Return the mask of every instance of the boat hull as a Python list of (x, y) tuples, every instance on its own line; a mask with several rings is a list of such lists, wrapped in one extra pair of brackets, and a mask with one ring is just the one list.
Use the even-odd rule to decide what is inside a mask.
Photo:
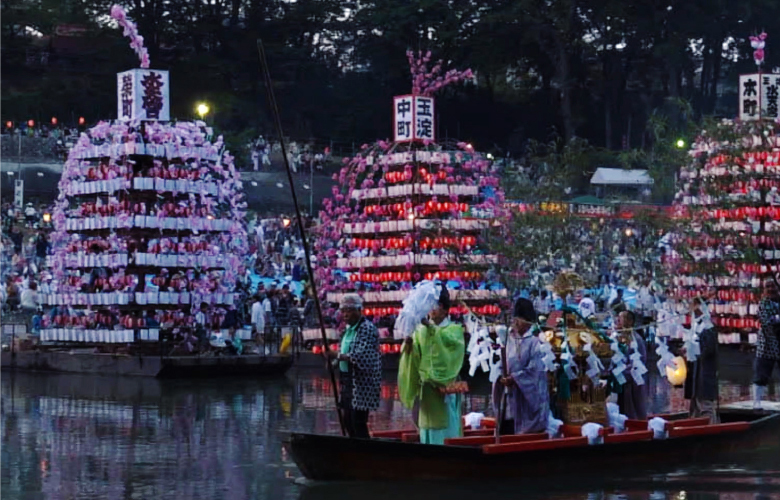
[[(292, 433), (284, 445), (306, 478), (318, 481), (379, 481), (456, 479), (460, 480), (513, 479), (552, 477), (564, 477), (601, 475), (615, 471), (660, 472), (681, 466), (696, 466), (747, 459), (752, 455), (778, 456), (780, 452), (780, 414), (772, 413), (752, 421), (748, 430), (739, 433), (681, 437), (670, 439), (590, 446), (553, 450), (523, 451), (493, 455), (483, 454), (481, 447), (426, 445), (381, 439), (367, 440), (299, 433)], [(739, 420), (738, 412), (732, 415), (722, 415), (732, 421)]]
[(3, 352), (0, 361), (3, 370), (71, 373), (168, 378), (188, 378), (226, 376), (245, 376), (278, 375), (284, 374), (293, 364), (293, 356), (270, 355), (266, 356), (253, 355), (231, 356), (177, 356), (171, 357), (118, 355), (110, 354), (58, 351), (23, 351), (19, 352)]

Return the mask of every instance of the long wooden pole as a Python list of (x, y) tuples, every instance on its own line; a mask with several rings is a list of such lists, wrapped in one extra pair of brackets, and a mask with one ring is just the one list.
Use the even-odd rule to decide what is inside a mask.
[[(305, 254), (306, 265), (319, 321), (324, 352), (326, 356), (329, 350), (327, 336), (323, 319), (322, 309), (311, 263), (311, 255), (294, 185), (292, 171), (288, 160), (280, 114), (274, 93), (266, 56), (262, 40), (258, 39), (257, 44), (270, 107), (272, 111), (280, 143), (294, 205), (300, 235)], [(334, 368), (331, 362), (327, 363), (333, 390), (333, 394), (342, 435), (346, 435), (343, 417), (339, 404), (338, 388)], [(313, 189), (313, 185), (309, 187)]]

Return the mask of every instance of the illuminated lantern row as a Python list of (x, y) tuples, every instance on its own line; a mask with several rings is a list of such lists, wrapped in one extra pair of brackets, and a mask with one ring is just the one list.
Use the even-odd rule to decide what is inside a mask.
[(365, 215), (390, 216), (394, 215), (407, 217), (411, 214), (417, 217), (454, 212), (455, 213), (460, 212), (464, 213), (468, 211), (470, 207), (467, 203), (461, 203), (439, 202), (429, 201), (425, 204), (414, 206), (411, 202), (397, 203), (390, 205), (369, 205), (365, 207)]
[[(501, 313), (501, 309), (498, 305), (489, 304), (467, 308), (462, 305), (451, 307), (449, 311), (450, 315), (455, 315), (455, 316), (467, 314), (470, 310), (477, 314), (485, 316), (493, 316)], [(365, 316), (374, 317), (382, 317), (392, 315), (396, 315), (401, 312), (401, 307), (380, 307), (370, 308), (364, 308), (363, 313)]]
[[(326, 302), (336, 303), (337, 294), (354, 291), (358, 293), (409, 289), (421, 279), (437, 279), (450, 282), (450, 287), (465, 290), (492, 285), (484, 282), (488, 268), (498, 260), (487, 251), (484, 232), (491, 224), (476, 223), (503, 216), (498, 210), (503, 198), (488, 160), (467, 148), (446, 150), (436, 144), (411, 143), (379, 144), (347, 161), (340, 174), (335, 177), (342, 189), (335, 188), (333, 197), (325, 201), (316, 248), (318, 255), (326, 255), (328, 266), (319, 267), (318, 276), (331, 299)], [(381, 327), (390, 328), (402, 306), (401, 300), (381, 299), (382, 294), (365, 294), (365, 313)], [(483, 295), (463, 295), (467, 307), (481, 315), (494, 316), (502, 313), (497, 303), (507, 296), (506, 290), (498, 290), (487, 299)], [(469, 310), (461, 304), (454, 304), (450, 314), (461, 315)], [(339, 279), (330, 272), (336, 267), (347, 279)], [(395, 184), (394, 189), (380, 190), (387, 183)], [(341, 239), (349, 234), (342, 247), (334, 244)], [(406, 221), (395, 229), (394, 221)], [(449, 221), (475, 222), (460, 225)], [(378, 232), (379, 223), (387, 229)]]
[[(407, 249), (412, 248), (415, 244), (411, 237), (407, 236), (403, 238), (372, 239), (368, 238), (354, 238), (347, 241), (347, 243), (351, 248), (366, 249)], [(464, 248), (471, 247), (477, 244), (477, 236), (464, 236), (462, 237), (441, 237), (431, 238), (427, 237), (418, 242), (419, 247), (426, 250), (431, 249), (439, 249), (447, 247), (455, 247)]]
[(780, 136), (777, 125), (769, 121), (739, 122), (723, 121), (701, 136), (692, 147), (692, 162), (681, 171), (675, 204), (681, 217), (674, 247), (677, 256), (668, 260), (671, 266), (670, 290), (677, 301), (679, 314), (687, 314), (690, 300), (700, 296), (706, 299), (722, 343), (754, 343), (759, 326), (758, 315), (763, 280), (780, 271), (780, 153), (774, 151)]

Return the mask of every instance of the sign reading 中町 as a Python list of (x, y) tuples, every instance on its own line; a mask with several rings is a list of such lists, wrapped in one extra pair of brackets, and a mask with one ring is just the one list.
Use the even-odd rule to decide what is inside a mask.
[(169, 81), (169, 71), (146, 69), (135, 69), (117, 74), (117, 107), (119, 119), (144, 120), (155, 120), (166, 121), (170, 120)]
[(417, 96), (411, 95), (394, 97), (393, 115), (394, 117), (394, 140), (397, 142), (407, 142), (417, 140), (435, 140), (434, 99), (430, 97)]
[(396, 96), (394, 99), (394, 140), (398, 142), (412, 141), (413, 137), (414, 119), (413, 105), (414, 96)]

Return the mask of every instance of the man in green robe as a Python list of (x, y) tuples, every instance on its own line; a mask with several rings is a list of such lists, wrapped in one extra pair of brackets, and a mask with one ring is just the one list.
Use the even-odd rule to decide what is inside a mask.
[(416, 401), (419, 405), (418, 425), (421, 443), (443, 445), (446, 438), (462, 437), (461, 409), (462, 395), (457, 393), (445, 393), (447, 386), (456, 381), (464, 360), (465, 344), (463, 327), (450, 321), (449, 317), (450, 301), (447, 289), (443, 286), (438, 305), (429, 314), (429, 320), (424, 320), (405, 342), (399, 368), (398, 383), (400, 399), (407, 408), (412, 409)]

